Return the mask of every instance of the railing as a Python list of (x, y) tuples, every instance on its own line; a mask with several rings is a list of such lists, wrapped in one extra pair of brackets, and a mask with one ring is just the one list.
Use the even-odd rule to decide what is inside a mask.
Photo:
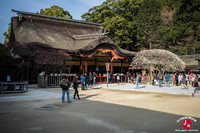
[[(47, 75), (46, 77), (44, 76), (39, 76), (38, 79), (38, 87), (44, 88), (49, 87), (59, 87), (60, 86), (60, 82), (63, 78), (63, 76), (57, 75)], [(72, 82), (74, 75), (67, 75), (68, 80), (71, 82)]]
[[(97, 76), (96, 83), (99, 84), (107, 83), (107, 76)], [(119, 75), (120, 77), (120, 81), (118, 82), (122, 83), (126, 83), (126, 75)], [(110, 78), (108, 82), (116, 83), (117, 81), (116, 77), (118, 76), (113, 76), (113, 82)]]

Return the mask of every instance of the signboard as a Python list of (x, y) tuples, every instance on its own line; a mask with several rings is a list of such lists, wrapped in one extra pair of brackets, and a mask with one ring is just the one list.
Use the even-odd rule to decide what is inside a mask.
[(110, 63), (106, 63), (106, 71), (110, 71)]

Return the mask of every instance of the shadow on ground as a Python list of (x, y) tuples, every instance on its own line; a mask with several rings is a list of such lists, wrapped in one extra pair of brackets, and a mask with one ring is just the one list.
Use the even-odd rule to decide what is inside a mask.
[[(0, 133), (30, 133), (34, 132), (39, 133), (79, 133), (162, 133), (172, 133), (179, 129), (184, 130), (182, 126), (182, 121), (177, 123), (177, 120), (183, 116), (165, 113), (132, 107), (125, 106), (94, 101), (88, 100), (88, 98), (96, 96), (100, 94), (96, 94), (92, 95), (82, 95), (82, 100), (73, 100), (72, 103), (61, 103), (59, 98), (38, 100), (20, 101), (0, 102)], [(37, 109), (42, 105), (54, 105), (58, 107), (54, 109)], [(200, 124), (200, 119), (194, 118), (198, 121), (196, 123), (192, 121), (193, 123), (192, 129), (198, 129)]]

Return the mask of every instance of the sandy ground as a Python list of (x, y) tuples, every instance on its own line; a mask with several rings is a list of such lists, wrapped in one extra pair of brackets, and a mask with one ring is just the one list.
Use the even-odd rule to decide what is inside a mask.
[[(168, 133), (185, 131), (182, 126), (182, 122), (177, 122), (178, 119), (189, 116), (194, 118), (198, 121), (193, 123), (192, 129), (196, 132), (200, 132), (200, 99), (191, 97), (190, 95), (182, 95), (139, 91), (133, 90), (123, 90), (104, 88), (99, 88), (93, 87), (86, 91), (80, 91), (81, 100), (73, 100), (72, 97), (74, 89), (70, 89), (72, 103), (61, 103), (61, 88), (37, 89), (30, 89), (29, 93), (17, 94), (8, 94), (0, 96), (0, 133), (36, 133), (42, 133), (95, 133), (161, 133), (159, 132)], [(40, 109), (41, 106), (55, 105), (57, 108), (53, 109)]]

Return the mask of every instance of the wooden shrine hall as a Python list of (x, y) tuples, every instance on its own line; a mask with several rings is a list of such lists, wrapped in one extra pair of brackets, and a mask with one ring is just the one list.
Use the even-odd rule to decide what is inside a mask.
[[(106, 72), (106, 68), (105, 63), (110, 62), (110, 72), (117, 73), (121, 73), (125, 74), (128, 70), (130, 64), (136, 52), (129, 51), (122, 49), (110, 39), (107, 35), (108, 33), (104, 32), (102, 25), (97, 23), (93, 23), (82, 21), (70, 19), (64, 19), (62, 18), (43, 15), (21, 11), (11, 10), (19, 15), (12, 17), (11, 22), (11, 33), (10, 40), (8, 46), (11, 50), (13, 54), (19, 57), (24, 59), (25, 63), (28, 68), (26, 76), (29, 81), (33, 75), (35, 79), (41, 71), (45, 71), (49, 75), (52, 73), (61, 73), (59, 72), (75, 74), (74, 73), (80, 74), (86, 72), (86, 73), (95, 71), (98, 74), (102, 75)], [(60, 66), (59, 69), (55, 69), (55, 66)], [(59, 54), (59, 58), (57, 58)]]

